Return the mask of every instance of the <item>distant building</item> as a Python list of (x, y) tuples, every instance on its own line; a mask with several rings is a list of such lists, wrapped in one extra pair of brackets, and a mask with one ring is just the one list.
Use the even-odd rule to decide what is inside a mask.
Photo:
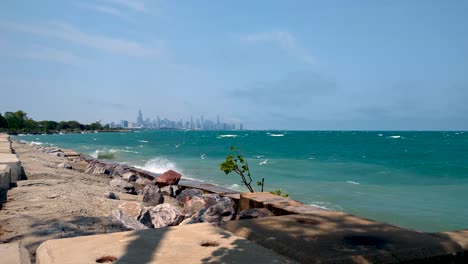
[(121, 127), (124, 128), (128, 128), (128, 124), (129, 124), (127, 120), (121, 120)]
[(137, 121), (137, 125), (142, 127), (144, 124), (144, 122), (142, 112), (140, 109), (138, 114)]
[(241, 122), (240, 125), (239, 130), (243, 130), (243, 124)]

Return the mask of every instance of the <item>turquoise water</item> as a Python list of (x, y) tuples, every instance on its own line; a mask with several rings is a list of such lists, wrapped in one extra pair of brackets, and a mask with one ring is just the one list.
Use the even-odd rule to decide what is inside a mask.
[(68, 148), (95, 156), (102, 154), (111, 155), (113, 160), (127, 163), (155, 172), (163, 172), (169, 169), (177, 170), (187, 177), (238, 190), (245, 190), (236, 174), (226, 175), (218, 169), (228, 152), (231, 145), (236, 146), (247, 160), (255, 179), (265, 178), (265, 190), (280, 189), (292, 198), (306, 203), (351, 213), (356, 215), (422, 231), (444, 231), (468, 228), (468, 132), (403, 132), (303, 131), (137, 131), (139, 132), (18, 136), (20, 140)]

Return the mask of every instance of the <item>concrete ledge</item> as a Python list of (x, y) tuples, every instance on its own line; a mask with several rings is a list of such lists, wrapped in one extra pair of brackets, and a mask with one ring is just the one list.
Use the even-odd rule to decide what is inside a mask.
[(36, 252), (36, 260), (38, 264), (89, 263), (95, 263), (99, 259), (109, 259), (116, 263), (240, 263), (276, 263), (297, 263), (290, 260), (245, 239), (234, 235), (227, 231), (206, 223), (147, 230), (135, 231), (53, 240), (46, 241), (40, 245)]
[(4, 164), (0, 164), (0, 191), (3, 190), (8, 190), (11, 182), (11, 169), (8, 165)]
[(468, 263), (468, 256), (463, 255), (463, 248), (455, 241), (449, 237), (436, 236), (426, 233), (418, 232), (353, 216), (345, 213), (330, 211), (318, 211), (313, 214), (301, 215), (292, 215), (233, 221), (227, 223), (223, 228), (235, 234), (246, 238), (262, 246), (301, 263), (398, 263), (402, 262), (415, 263)]
[(0, 166), (1, 164), (8, 165), (11, 169), (11, 183), (15, 183), (20, 180), (21, 180), (21, 164), (18, 158), (15, 154), (8, 154), (0, 153)]
[(325, 210), (318, 207), (306, 205), (300, 202), (287, 198), (282, 197), (268, 192), (260, 192), (256, 193), (241, 193), (240, 197), (239, 206), (239, 211), (252, 208), (266, 208), (273, 212), (277, 216), (293, 214), (299, 214), (314, 213), (317, 211), (321, 211)]
[(29, 252), (22, 246), (18, 243), (8, 243), (6, 244), (0, 244), (0, 263), (11, 264), (30, 264), (31, 262)]

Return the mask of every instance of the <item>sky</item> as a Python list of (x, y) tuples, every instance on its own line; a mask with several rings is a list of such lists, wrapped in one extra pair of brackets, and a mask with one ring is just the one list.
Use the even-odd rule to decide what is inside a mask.
[(34, 120), (77, 120), (81, 122), (135, 120), (140, 108), (145, 118), (165, 117), (177, 120), (202, 115), (214, 121), (218, 113), (223, 121), (241, 123), (248, 129), (348, 130), (468, 130), (468, 1), (395, 0), (345, 1), (287, 1), (265, 0), (251, 1), (105, 0), (49, 1), (1, 0), (0, 7), (0, 113), (22, 109)]

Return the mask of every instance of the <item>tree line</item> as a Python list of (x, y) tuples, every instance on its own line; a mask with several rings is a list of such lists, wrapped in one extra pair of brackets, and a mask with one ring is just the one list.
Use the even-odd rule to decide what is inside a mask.
[(0, 112), (0, 131), (7, 132), (11, 134), (26, 133), (33, 133), (31, 134), (44, 133), (71, 132), (86, 131), (95, 131), (110, 130), (108, 125), (102, 126), (99, 122), (95, 122), (90, 124), (82, 124), (77, 121), (61, 121), (59, 122), (47, 120), (41, 121), (36, 121), (28, 117), (26, 112), (20, 110), (15, 112), (5, 112), (3, 116)]

